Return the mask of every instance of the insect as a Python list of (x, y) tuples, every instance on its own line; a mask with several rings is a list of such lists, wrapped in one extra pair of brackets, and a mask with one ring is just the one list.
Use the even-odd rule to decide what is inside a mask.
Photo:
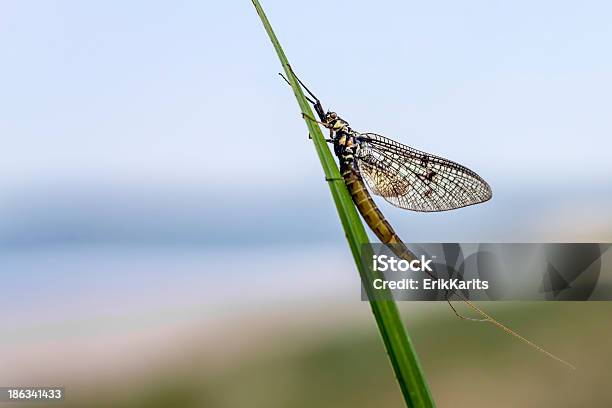
[(314, 106), (320, 118), (318, 123), (330, 130), (330, 143), (333, 143), (334, 151), (340, 162), (340, 170), (346, 184), (361, 184), (356, 179), (362, 179), (374, 194), (382, 197), (395, 206), (414, 211), (429, 212), (444, 211), (481, 203), (491, 199), (492, 193), (490, 186), (475, 172), (459, 164), (435, 155), (426, 153), (404, 145), (380, 135), (372, 133), (360, 133), (352, 129), (347, 122), (334, 112), (324, 112), (319, 99), (314, 99)]
[[(325, 140), (332, 144), (340, 165), (340, 173), (357, 208), (368, 225), (383, 243), (401, 245), (402, 241), (379, 209), (366, 188), (395, 206), (413, 211), (428, 212), (444, 211), (468, 206), (484, 202), (492, 198), (491, 187), (475, 172), (457, 163), (435, 155), (423, 152), (374, 133), (360, 133), (352, 129), (347, 122), (336, 113), (324, 110), (320, 101), (298, 77), (293, 75), (310, 96), (306, 98), (313, 106), (320, 120), (302, 115), (330, 130), (330, 138)], [(406, 248), (399, 256), (414, 258), (413, 254)]]
[[(375, 235), (399, 257), (410, 261), (417, 258), (407, 247), (384, 216), (367, 190), (396, 206), (405, 209), (423, 212), (435, 212), (451, 210), (488, 201), (492, 198), (492, 192), (488, 183), (473, 171), (457, 163), (438, 156), (421, 151), (374, 133), (361, 133), (352, 129), (347, 121), (343, 119), (335, 112), (325, 111), (320, 101), (296, 75), (289, 66), (290, 72), (309, 95), (304, 97), (312, 104), (319, 120), (302, 113), (304, 118), (315, 122), (328, 129), (330, 136), (326, 141), (333, 144), (335, 154), (339, 160), (341, 179), (328, 181), (343, 181), (357, 209)], [(511, 330), (479, 308), (459, 292), (446, 293), (448, 303), (456, 315), (462, 319), (488, 322), (550, 357), (572, 368), (572, 365)], [(450, 298), (454, 295), (482, 317), (478, 319), (463, 316), (452, 305)], [(430, 276), (435, 277), (431, 272), (427, 272)], [(291, 83), (283, 76), (286, 82)]]

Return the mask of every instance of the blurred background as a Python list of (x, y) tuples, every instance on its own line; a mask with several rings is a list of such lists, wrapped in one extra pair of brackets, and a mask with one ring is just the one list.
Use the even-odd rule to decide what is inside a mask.
[[(359, 281), (314, 150), (290, 89), (277, 75), (281, 66), (250, 2), (139, 2), (20, 1), (3, 3), (0, 15), (0, 141), (0, 263), (1, 267), (0, 386), (51, 385), (67, 387), (66, 406), (173, 407), (402, 406), (402, 400), (367, 303), (360, 301)], [(492, 185), (494, 198), (485, 204), (441, 214), (410, 213), (381, 203), (381, 208), (404, 239), (413, 242), (611, 242), (612, 234), (611, 97), (612, 93), (611, 6), (608, 2), (502, 1), (432, 2), (311, 0), (307, 3), (264, 0), (262, 4), (294, 68), (329, 108), (338, 111), (357, 130), (381, 133), (413, 147), (453, 159), (474, 169)], [(487, 325), (459, 321), (444, 303), (401, 303), (400, 308), (439, 406), (610, 406), (609, 369), (612, 359), (609, 303), (487, 303), (484, 307), (509, 326), (579, 367), (574, 372)]]

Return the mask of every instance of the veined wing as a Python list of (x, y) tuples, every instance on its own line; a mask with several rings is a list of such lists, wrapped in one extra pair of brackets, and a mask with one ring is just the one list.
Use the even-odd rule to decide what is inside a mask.
[(360, 143), (355, 156), (358, 168), (366, 182), (374, 194), (379, 195), (392, 204), (401, 208), (422, 212), (443, 211), (468, 206), (489, 200), (492, 196), (490, 186), (477, 174), (464, 166), (446, 159), (420, 151), (373, 133), (359, 134), (357, 139)]

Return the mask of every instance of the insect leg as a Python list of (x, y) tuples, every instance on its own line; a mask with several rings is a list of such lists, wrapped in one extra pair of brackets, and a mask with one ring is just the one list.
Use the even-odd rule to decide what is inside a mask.
[[(316, 105), (318, 101), (319, 100), (315, 101), (311, 99), (307, 96), (304, 96), (308, 101), (314, 105)], [(285, 81), (289, 85), (291, 86), (290, 82), (288, 80), (282, 73), (278, 73)], [(299, 79), (298, 80), (299, 82)]]
[(328, 128), (328, 125), (325, 123), (317, 120), (313, 118), (307, 114), (306, 113), (302, 113), (302, 117), (305, 119), (308, 119), (325, 127)]
[[(332, 129), (328, 127), (328, 125), (315, 119), (304, 113), (301, 114), (304, 119), (308, 119), (325, 127), (329, 128), (330, 132), (330, 138), (323, 139), (325, 140), (325, 141), (329, 143), (333, 143), (334, 142), (333, 135), (333, 131)], [(310, 133), (308, 133), (308, 138), (312, 140), (312, 137)]]
[(318, 102), (319, 102), (319, 100), (308, 88), (300, 79), (295, 73), (290, 65), (288, 64), (287, 66), (293, 75), (297, 80), (302, 87), (306, 90), (308, 94)]
[[(314, 101), (306, 96), (304, 97), (311, 103), (312, 103), (314, 108), (321, 120), (323, 120), (325, 116), (325, 112), (320, 101), (308, 87), (303, 83), (295, 73), (292, 68), (288, 63), (287, 65), (288, 69), (294, 77), (298, 82), (314, 100)], [(289, 83), (289, 81), (283, 76), (284, 80)]]
[[(328, 143), (333, 143), (333, 138), (327, 138), (325, 139), (324, 140)], [(309, 132), (308, 135), (308, 139), (310, 139), (311, 141), (312, 137), (310, 133)]]

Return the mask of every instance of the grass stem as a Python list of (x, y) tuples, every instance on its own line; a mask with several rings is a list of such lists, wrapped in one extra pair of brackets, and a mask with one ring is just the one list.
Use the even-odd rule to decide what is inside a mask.
[[(386, 350), (405, 401), (408, 407), (431, 407), (435, 406), (416, 353), (399, 314), (395, 301), (371, 300), (370, 305)], [(373, 281), (381, 276), (367, 267), (361, 260), (362, 245), (368, 243), (368, 237), (357, 211), (342, 179), (337, 165), (318, 125), (310, 120), (304, 119), (319, 158), (333, 198), (336, 208), (364, 287), (370, 299), (374, 299), (370, 292), (373, 287)], [(293, 90), (302, 114), (315, 117), (293, 73), (283, 50), (258, 0), (251, 0), (276, 51), (288, 80)]]

